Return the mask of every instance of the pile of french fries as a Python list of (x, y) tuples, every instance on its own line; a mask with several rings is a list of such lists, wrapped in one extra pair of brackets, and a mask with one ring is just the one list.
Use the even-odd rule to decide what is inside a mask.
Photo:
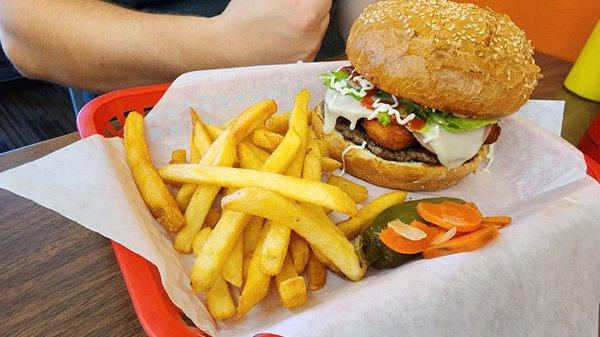
[[(329, 173), (340, 167), (340, 163), (328, 157), (328, 145), (317, 139), (309, 126), (309, 91), (303, 90), (298, 93), (290, 113), (274, 114), (278, 108), (273, 100), (265, 100), (250, 106), (221, 127), (208, 124), (191, 108), (192, 132), (188, 161), (185, 150), (174, 150), (169, 165), (158, 170), (153, 167), (144, 138), (143, 116), (135, 112), (129, 113), (125, 124), (124, 143), (129, 164), (140, 193), (153, 215), (167, 230), (175, 233), (174, 248), (183, 255), (193, 253), (196, 259), (190, 276), (192, 289), (206, 293), (208, 311), (217, 320), (246, 314), (268, 295), (270, 282), (274, 279), (283, 306), (289, 308), (301, 305), (306, 301), (308, 290), (315, 291), (326, 285), (326, 267), (352, 281), (358, 281), (365, 275), (366, 267), (361, 261), (352, 240), (381, 211), (405, 200), (406, 192), (394, 192), (380, 196), (359, 210), (355, 204), (367, 200), (367, 188), (332, 174), (326, 183), (322, 182), (322, 173)], [(349, 219), (335, 225), (328, 215), (331, 210), (347, 214)], [(166, 184), (179, 187), (175, 197), (170, 192)], [(221, 203), (216, 202), (220, 193)]]

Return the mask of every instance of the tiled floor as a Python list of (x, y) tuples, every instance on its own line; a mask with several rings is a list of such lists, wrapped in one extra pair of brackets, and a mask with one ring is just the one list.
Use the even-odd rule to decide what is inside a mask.
[(0, 84), (0, 153), (76, 131), (75, 118), (66, 88), (43, 82), (27, 80), (18, 80)]

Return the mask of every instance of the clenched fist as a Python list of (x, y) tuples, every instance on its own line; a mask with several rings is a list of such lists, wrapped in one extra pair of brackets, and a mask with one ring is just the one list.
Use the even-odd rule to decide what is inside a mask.
[(237, 66), (255, 64), (285, 63), (299, 61), (312, 61), (319, 49), (330, 20), (329, 12), (331, 7), (331, 0), (232, 0), (224, 12), (217, 19), (222, 37), (216, 41), (217, 47), (222, 48), (228, 51), (227, 62)]

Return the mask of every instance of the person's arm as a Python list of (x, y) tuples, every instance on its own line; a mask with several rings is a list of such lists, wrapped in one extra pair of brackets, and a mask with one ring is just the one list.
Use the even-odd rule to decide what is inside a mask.
[(130, 10), (97, 0), (27, 0), (0, 0), (0, 40), (7, 55), (19, 71), (30, 77), (95, 91), (106, 91), (145, 84), (171, 81), (180, 74), (193, 70), (258, 64), (290, 62), (313, 59), (329, 20), (330, 0), (295, 1), (265, 0), (232, 1), (224, 14), (214, 18), (152, 14)]
[(368, 5), (377, 1), (378, 0), (339, 0), (339, 3), (337, 7), (337, 11), (336, 15), (338, 19), (338, 23), (341, 35), (344, 40), (347, 40), (352, 25), (354, 21), (358, 16), (363, 9)]

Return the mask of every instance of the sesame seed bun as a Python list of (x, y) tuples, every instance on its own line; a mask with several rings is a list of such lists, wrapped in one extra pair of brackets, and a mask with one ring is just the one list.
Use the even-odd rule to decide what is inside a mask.
[(533, 59), (533, 49), (522, 31), (507, 16), (469, 4), (461, 4), (444, 0), (393, 0), (374, 3), (367, 7), (354, 22), (347, 43), (347, 56), (358, 72), (382, 90), (400, 97), (404, 97), (423, 105), (459, 115), (482, 118), (501, 117), (514, 113), (526, 102), (537, 83), (541, 71)]
[[(455, 169), (450, 170), (440, 164), (428, 164), (417, 162), (401, 162), (384, 160), (366, 149), (354, 149), (348, 152), (344, 157), (346, 172), (375, 185), (409, 191), (434, 191), (444, 189), (455, 185), (464, 177), (477, 170), (488, 152), (488, 146), (484, 145), (474, 157)], [(334, 131), (326, 135), (323, 131), (323, 117), (322, 104), (318, 104), (310, 117), (311, 127), (318, 138), (323, 140), (327, 143), (331, 157), (341, 162), (344, 149), (354, 144), (344, 138), (340, 132)]]

